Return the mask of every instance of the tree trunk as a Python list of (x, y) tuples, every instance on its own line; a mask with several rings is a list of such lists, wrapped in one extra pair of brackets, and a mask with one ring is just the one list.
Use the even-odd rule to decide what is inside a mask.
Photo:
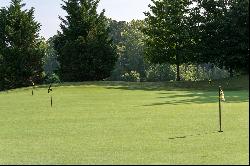
[(176, 81), (180, 81), (180, 65), (179, 56), (177, 52), (176, 58), (177, 72), (177, 76)]
[(196, 73), (197, 81), (200, 77), (199, 68), (199, 64), (196, 64)]
[(180, 81), (180, 67), (179, 63), (175, 64), (177, 65), (177, 76), (176, 81)]
[(229, 70), (230, 77), (233, 77), (233, 71), (231, 67)]

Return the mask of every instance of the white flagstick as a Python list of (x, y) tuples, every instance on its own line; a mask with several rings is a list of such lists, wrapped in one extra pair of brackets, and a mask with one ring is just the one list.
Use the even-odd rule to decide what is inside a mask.
[(220, 85), (219, 88), (219, 122), (220, 128), (219, 132), (223, 132), (222, 129), (221, 125), (222, 126), (221, 122), (222, 123), (221, 107), (221, 101), (225, 101), (224, 94), (222, 89)]

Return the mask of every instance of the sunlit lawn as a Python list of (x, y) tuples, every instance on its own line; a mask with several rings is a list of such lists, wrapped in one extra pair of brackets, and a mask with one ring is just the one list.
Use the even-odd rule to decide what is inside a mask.
[[(222, 125), (223, 133), (219, 133), (218, 100), (217, 91), (193, 90), (173, 90), (161, 88), (130, 87), (125, 85), (117, 86), (94, 84), (54, 87), (51, 94), (47, 94), (47, 88), (36, 88), (32, 97), (31, 88), (21, 89), (0, 93), (0, 164), (249, 164), (249, 94), (248, 90), (225, 91), (226, 102), (222, 103)], [(53, 108), (50, 107), (50, 95), (53, 95)]]

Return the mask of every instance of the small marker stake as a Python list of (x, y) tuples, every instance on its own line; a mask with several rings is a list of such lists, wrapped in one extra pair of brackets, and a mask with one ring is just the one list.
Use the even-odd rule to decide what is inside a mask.
[[(48, 93), (52, 92), (51, 85), (52, 87), (51, 83), (48, 89)], [(51, 108), (53, 104), (52, 96), (51, 94)]]
[(53, 102), (52, 99), (52, 95), (51, 97), (51, 108), (52, 106)]
[(32, 96), (34, 95), (34, 91), (33, 93), (34, 87), (35, 85), (33, 81), (31, 81), (32, 83)]

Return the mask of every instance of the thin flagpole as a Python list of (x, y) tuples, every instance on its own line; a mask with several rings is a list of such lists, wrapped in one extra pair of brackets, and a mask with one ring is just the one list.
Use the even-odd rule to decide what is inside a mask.
[(220, 128), (219, 132), (223, 132), (222, 129), (222, 121), (221, 108), (221, 89), (222, 91), (221, 86), (219, 86), (219, 122)]
[(51, 108), (53, 104), (52, 98), (52, 94), (51, 96)]

